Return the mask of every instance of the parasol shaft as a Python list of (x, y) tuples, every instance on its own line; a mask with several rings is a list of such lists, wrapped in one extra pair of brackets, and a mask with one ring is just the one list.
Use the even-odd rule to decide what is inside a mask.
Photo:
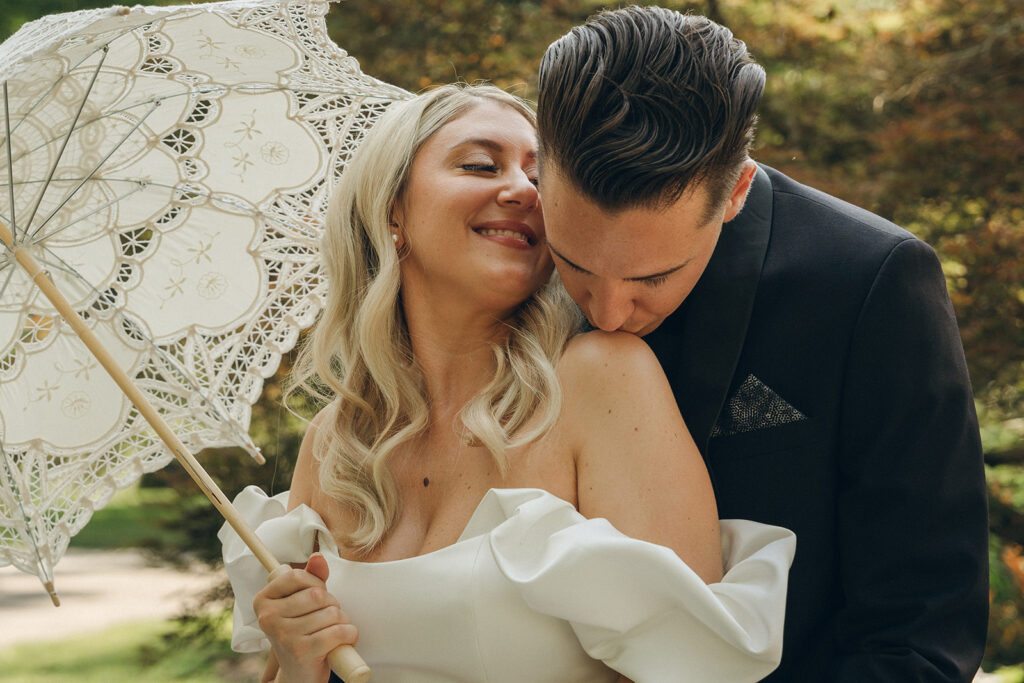
[[(137, 386), (54, 284), (49, 276), (25, 245), (16, 243), (10, 229), (0, 220), (0, 239), (37, 286), (66, 321), (154, 430), (202, 491), (250, 549), (268, 572), (288, 567), (276, 559), (201, 465), (175, 434)], [(333, 670), (347, 683), (362, 683), (369, 679), (370, 670), (351, 646), (342, 646), (331, 652), (328, 660)]]

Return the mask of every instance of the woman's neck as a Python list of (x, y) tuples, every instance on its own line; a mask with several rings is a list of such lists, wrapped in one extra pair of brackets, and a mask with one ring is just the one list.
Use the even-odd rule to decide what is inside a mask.
[(473, 312), (463, 305), (437, 305), (435, 300), (430, 306), (403, 300), (403, 307), (414, 357), (423, 374), (433, 418), (446, 418), (454, 415), (492, 379), (495, 369), (494, 344), (503, 343), (510, 331), (507, 324), (492, 313)]

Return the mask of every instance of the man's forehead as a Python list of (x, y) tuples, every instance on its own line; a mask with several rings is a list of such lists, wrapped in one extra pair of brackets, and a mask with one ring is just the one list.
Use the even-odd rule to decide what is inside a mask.
[(690, 217), (694, 227), (700, 227), (705, 223), (709, 213), (711, 195), (703, 182), (691, 184), (678, 197), (656, 198), (623, 204), (615, 201), (604, 201), (579, 187), (556, 163), (550, 162), (545, 165), (543, 153), (538, 152), (539, 182), (543, 200), (549, 205), (570, 204), (574, 211), (583, 211), (589, 214), (601, 214), (607, 221), (619, 224), (627, 224), (635, 219), (635, 215), (670, 213), (677, 219), (685, 215)]

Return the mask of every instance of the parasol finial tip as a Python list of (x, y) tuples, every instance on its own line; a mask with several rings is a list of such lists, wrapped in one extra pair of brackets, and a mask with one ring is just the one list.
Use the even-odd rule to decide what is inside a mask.
[(246, 435), (247, 448), (246, 449), (250, 455), (257, 464), (262, 465), (266, 463), (266, 460), (262, 453), (261, 448), (258, 446)]
[(48, 593), (54, 606), (59, 607), (61, 603), (59, 597), (56, 592), (54, 584), (52, 581), (47, 581), (43, 584)]

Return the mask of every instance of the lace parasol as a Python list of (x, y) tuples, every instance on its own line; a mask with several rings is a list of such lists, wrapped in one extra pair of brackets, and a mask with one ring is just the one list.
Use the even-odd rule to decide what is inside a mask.
[[(324, 297), (315, 251), (329, 194), (363, 132), (390, 103), (409, 94), (361, 73), (357, 62), (328, 39), (324, 18), (330, 0), (231, 0), (203, 5), (89, 10), (48, 17), (26, 25), (0, 47), (0, 77), (3, 81), (0, 144), (0, 292), (0, 560), (52, 582), (52, 571), (72, 537), (117, 490), (171, 461), (171, 453), (37, 285), (50, 282), (189, 450), (237, 444), (259, 456), (247, 433), (251, 407), (280, 360), (318, 313)], [(34, 279), (22, 266), (28, 258), (45, 272)]]

